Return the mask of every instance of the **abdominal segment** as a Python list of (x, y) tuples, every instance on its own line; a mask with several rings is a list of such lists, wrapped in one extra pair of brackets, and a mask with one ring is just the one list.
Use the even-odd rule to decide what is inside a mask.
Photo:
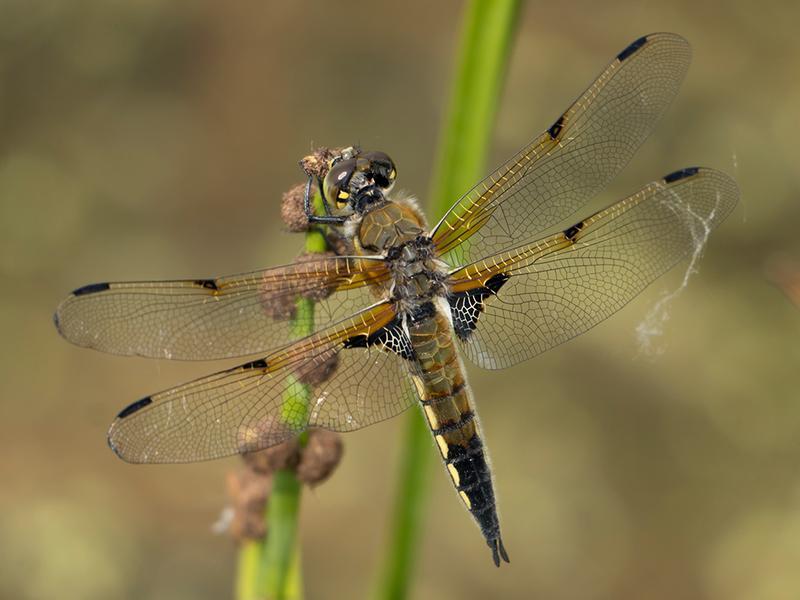
[(409, 324), (409, 333), (416, 360), (416, 371), (412, 374), (426, 418), (452, 481), (462, 501), (479, 526), (492, 551), (495, 564), (499, 565), (500, 559), (508, 560), (501, 538), (491, 473), (482, 441), (477, 417), (473, 409), (470, 389), (465, 379), (463, 367), (456, 351), (452, 327), (448, 318), (441, 310), (436, 310), (429, 317)]

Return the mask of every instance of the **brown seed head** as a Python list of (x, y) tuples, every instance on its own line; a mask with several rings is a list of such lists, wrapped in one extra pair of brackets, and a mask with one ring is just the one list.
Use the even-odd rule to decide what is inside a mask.
[(226, 478), (226, 487), (234, 512), (228, 527), (228, 532), (235, 540), (240, 541), (251, 539), (259, 540), (265, 537), (266, 529), (263, 514), (272, 485), (271, 476), (258, 473), (250, 469), (243, 469), (237, 472), (229, 472)]
[(296, 300), (299, 294), (299, 290), (296, 290), (288, 280), (282, 283), (277, 283), (277, 278), (273, 273), (270, 278), (263, 281), (259, 298), (262, 308), (267, 316), (275, 320), (282, 321), (288, 320), (294, 317), (296, 313)]
[(343, 453), (343, 447), (341, 436), (337, 433), (321, 429), (314, 429), (309, 431), (308, 441), (301, 454), (301, 460), (297, 468), (297, 476), (300, 481), (310, 486), (318, 485), (328, 478), (339, 464)]
[(338, 228), (328, 227), (325, 233), (326, 242), (331, 251), (338, 256), (347, 256), (354, 255), (355, 253), (352, 243), (343, 236)]
[(329, 148), (321, 147), (316, 149), (309, 155), (303, 158), (300, 162), (302, 168), (307, 175), (317, 177), (323, 180), (329, 169), (331, 162), (338, 157), (342, 157), (345, 150), (351, 150), (346, 147)]
[(292, 437), (298, 432), (274, 416), (268, 416), (258, 420), (240, 425), (237, 434), (238, 452), (243, 454), (257, 451), (274, 446)]
[(294, 469), (300, 461), (300, 446), (298, 438), (294, 437), (284, 442), (260, 451), (247, 453), (243, 455), (244, 461), (248, 468), (260, 474), (270, 474), (279, 469)]
[(339, 364), (338, 352), (326, 352), (315, 358), (296, 367), (294, 372), (300, 382), (313, 388), (320, 385), (329, 379), (335, 372)]
[[(330, 296), (333, 291), (326, 285), (315, 285), (302, 290), (302, 284), (300, 284), (299, 294), (303, 297), (318, 302)], [(330, 251), (324, 252), (302, 252), (295, 258), (295, 263), (300, 263), (320, 260), (323, 259), (331, 259), (336, 255)], [(333, 274), (336, 268), (332, 260), (330, 269)]]
[(336, 149), (332, 150), (324, 147), (316, 148), (310, 155), (303, 158), (300, 162), (301, 166), (307, 175), (323, 179), (327, 173), (331, 160), (336, 156)]
[(307, 231), (309, 227), (309, 223), (304, 204), (305, 200), (305, 196), (306, 184), (297, 184), (283, 194), (281, 206), (281, 216), (284, 223), (289, 231), (294, 233)]

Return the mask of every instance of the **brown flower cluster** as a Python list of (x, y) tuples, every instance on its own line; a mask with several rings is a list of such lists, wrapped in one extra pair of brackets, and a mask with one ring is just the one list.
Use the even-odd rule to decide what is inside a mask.
[(325, 481), (333, 472), (341, 460), (344, 448), (339, 434), (321, 429), (308, 430), (307, 443), (303, 446), (296, 438), (264, 450), (243, 455), (244, 465), (238, 471), (228, 473), (226, 485), (233, 513), (227, 528), (229, 535), (239, 542), (249, 539), (263, 539), (266, 534), (265, 509), (271, 493), (274, 474), (279, 469), (292, 469), (301, 483), (313, 487)]
[[(272, 423), (242, 431), (242, 446), (244, 465), (238, 471), (228, 473), (226, 485), (232, 509), (232, 516), (227, 524), (227, 531), (235, 540), (262, 539), (266, 536), (265, 508), (270, 497), (275, 472), (282, 469), (291, 469), (300, 482), (312, 487), (321, 483), (331, 475), (341, 459), (343, 448), (340, 436), (336, 433), (320, 429), (309, 430), (304, 444), (296, 437), (259, 451), (247, 452), (247, 448), (262, 447), (286, 436)], [(265, 287), (262, 303), (265, 313), (275, 320), (289, 320), (296, 316), (296, 300), (302, 297), (318, 302), (324, 300), (332, 292), (325, 286), (304, 286), (302, 280), (287, 277), (285, 287), (277, 286), (273, 280)], [(281, 203), (281, 217), (289, 232), (305, 232), (311, 228), (305, 210), (306, 184), (297, 184), (284, 194)], [(320, 386), (332, 376), (338, 366), (338, 356), (334, 353), (327, 357), (323, 356), (300, 366), (296, 374), (300, 383), (314, 387)], [(352, 248), (335, 228), (325, 227), (324, 231), (330, 250), (323, 253), (302, 253), (295, 260), (295, 265), (340, 255), (352, 254)], [(319, 148), (300, 162), (304, 171), (316, 181), (323, 180), (331, 162), (340, 149)]]

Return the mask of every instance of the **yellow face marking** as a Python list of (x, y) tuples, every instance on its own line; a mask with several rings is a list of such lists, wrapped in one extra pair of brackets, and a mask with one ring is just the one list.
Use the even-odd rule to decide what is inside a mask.
[(462, 500), (468, 509), (471, 509), (471, 502), (469, 498), (465, 492), (460, 490), (459, 495), (461, 496)]
[(347, 200), (350, 196), (350, 194), (349, 193), (344, 191), (340, 191), (338, 195), (338, 198), (343, 200)]
[(460, 483), (460, 476), (457, 470), (454, 465), (450, 464), (447, 464), (448, 471), (449, 471), (453, 480), (455, 485), (458, 486)]
[(436, 441), (440, 448), (442, 456), (447, 459), (448, 453), (448, 445), (446, 441), (442, 435), (435, 436)]

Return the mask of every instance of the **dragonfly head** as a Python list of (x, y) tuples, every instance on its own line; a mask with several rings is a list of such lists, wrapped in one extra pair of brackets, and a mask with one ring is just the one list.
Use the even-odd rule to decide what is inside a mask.
[(364, 152), (356, 148), (348, 148), (332, 160), (322, 186), (325, 198), (340, 211), (362, 213), (375, 203), (384, 200), (384, 194), (390, 190), (396, 178), (396, 168), (391, 158), (383, 152)]

